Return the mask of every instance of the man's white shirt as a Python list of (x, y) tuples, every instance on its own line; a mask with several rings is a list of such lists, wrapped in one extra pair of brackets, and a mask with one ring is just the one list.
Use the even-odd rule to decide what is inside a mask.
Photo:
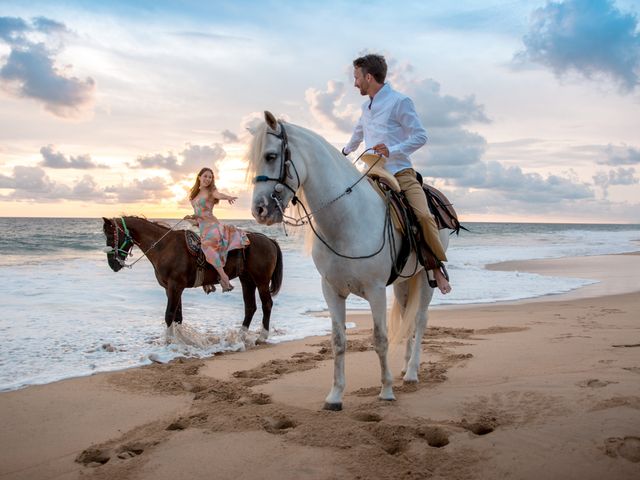
[(343, 149), (343, 153), (348, 154), (356, 150), (364, 138), (366, 149), (379, 144), (385, 144), (389, 150), (389, 158), (386, 159), (385, 168), (393, 174), (407, 168), (412, 168), (412, 163), (409, 156), (426, 143), (427, 139), (426, 131), (421, 123), (410, 98), (392, 89), (389, 84), (385, 83), (372, 99), (365, 102), (362, 107), (362, 113), (349, 142)]

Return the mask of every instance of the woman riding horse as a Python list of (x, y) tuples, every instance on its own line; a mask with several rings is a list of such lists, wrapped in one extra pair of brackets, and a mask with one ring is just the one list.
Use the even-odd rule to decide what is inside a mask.
[(206, 167), (201, 169), (190, 192), (190, 200), (194, 210), (194, 215), (185, 216), (185, 219), (194, 221), (199, 225), (201, 240), (201, 246), (207, 260), (218, 272), (223, 292), (231, 291), (234, 287), (229, 283), (229, 278), (224, 269), (228, 251), (246, 247), (250, 242), (245, 232), (232, 225), (228, 225), (221, 222), (212, 214), (213, 207), (221, 200), (226, 200), (232, 205), (237, 198), (223, 193), (216, 188), (214, 175), (212, 169)]

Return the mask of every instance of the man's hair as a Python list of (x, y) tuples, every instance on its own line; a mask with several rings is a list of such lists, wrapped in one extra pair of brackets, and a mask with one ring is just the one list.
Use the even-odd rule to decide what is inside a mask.
[(353, 66), (356, 68), (360, 68), (365, 76), (367, 73), (371, 74), (378, 83), (382, 84), (385, 80), (387, 72), (387, 65), (385, 59), (382, 55), (374, 54), (369, 54), (358, 58), (353, 61)]

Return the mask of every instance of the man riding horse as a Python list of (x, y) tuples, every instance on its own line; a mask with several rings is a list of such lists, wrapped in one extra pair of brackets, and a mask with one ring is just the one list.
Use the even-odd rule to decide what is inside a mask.
[(394, 90), (386, 83), (387, 65), (383, 55), (368, 54), (353, 61), (355, 85), (363, 96), (368, 94), (369, 100), (362, 105), (362, 113), (349, 142), (341, 151), (345, 156), (357, 149), (364, 138), (366, 149), (370, 148), (377, 154), (386, 157), (384, 168), (394, 175), (421, 225), (423, 237), (426, 247), (422, 251), (426, 269), (432, 270), (438, 287), (443, 294), (450, 293), (451, 287), (441, 268), (447, 259), (439, 238), (438, 228), (428, 206), (425, 194), (413, 168), (409, 155), (416, 151), (426, 143), (427, 136), (410, 98)]

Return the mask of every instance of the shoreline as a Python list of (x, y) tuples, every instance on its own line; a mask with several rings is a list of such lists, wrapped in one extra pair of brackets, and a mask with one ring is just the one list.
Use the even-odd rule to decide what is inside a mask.
[[(513, 300), (490, 302), (433, 305), (429, 306), (429, 311), (448, 310), (461, 310), (503, 305), (521, 305), (530, 303), (599, 297), (640, 291), (640, 282), (636, 282), (637, 286), (625, 279), (615, 282), (610, 273), (601, 267), (613, 258), (616, 264), (626, 267), (628, 259), (617, 258), (629, 256), (638, 257), (635, 264), (640, 272), (640, 250), (638, 251), (614, 254), (507, 261), (489, 264), (484, 267), (488, 270), (519, 271), (534, 273), (556, 275), (560, 273), (566, 274), (566, 269), (572, 270), (573, 274), (561, 276), (584, 278), (599, 277), (596, 284), (579, 287), (571, 291)], [(63, 378), (43, 383), (30, 383), (14, 388), (0, 390), (0, 394), (37, 386), (43, 386), (67, 380), (90, 377), (97, 375), (114, 373), (147, 366), (139, 364), (112, 370), (97, 371)], [(347, 309), (348, 322), (356, 323), (355, 318), (370, 316), (370, 309)], [(327, 309), (322, 311), (307, 312), (307, 315), (327, 319), (330, 315)], [(205, 360), (223, 354), (239, 353), (235, 351), (223, 351), (201, 359)], [(301, 339), (284, 341), (268, 345), (276, 345), (318, 337), (311, 336)], [(152, 363), (171, 363), (174, 359), (167, 362), (157, 362), (152, 360)], [(588, 265), (584, 269), (586, 261)]]
[[(356, 328), (347, 330), (346, 387), (343, 412), (326, 412), (320, 408), (331, 385), (333, 370), (330, 335), (313, 337), (216, 355), (206, 359), (187, 359), (76, 378), (0, 393), (0, 420), (4, 430), (0, 443), (0, 479), (61, 478), (155, 480), (179, 478), (311, 479), (344, 478), (517, 478), (636, 479), (640, 466), (640, 325), (640, 294), (632, 293), (472, 305), (432, 309), (424, 341), (419, 384), (404, 386), (399, 375), (403, 360), (403, 347), (391, 346), (389, 356), (397, 402), (378, 402), (379, 364), (371, 343), (372, 321), (368, 312), (348, 313)], [(566, 274), (591, 274), (603, 261), (552, 259), (538, 268), (562, 270)], [(617, 273), (604, 270), (605, 277), (632, 278), (638, 287), (640, 254), (628, 255)]]

